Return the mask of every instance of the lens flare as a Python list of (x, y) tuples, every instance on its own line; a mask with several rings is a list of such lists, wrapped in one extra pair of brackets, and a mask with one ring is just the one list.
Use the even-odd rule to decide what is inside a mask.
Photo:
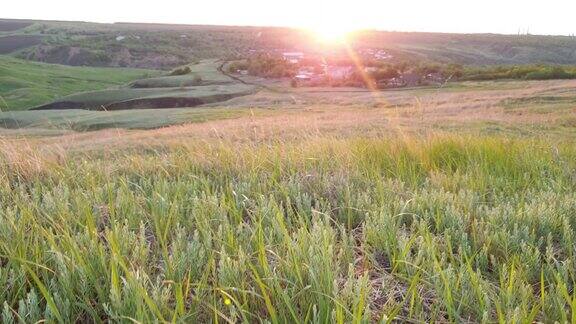
[(315, 27), (310, 30), (316, 38), (318, 40), (322, 42), (331, 43), (340, 43), (345, 42), (349, 35), (352, 33), (353, 29), (342, 26), (318, 26), (320, 27)]

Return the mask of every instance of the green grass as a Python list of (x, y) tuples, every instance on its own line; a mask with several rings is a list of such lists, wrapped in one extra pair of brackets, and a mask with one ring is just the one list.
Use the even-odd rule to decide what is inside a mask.
[(519, 98), (510, 100), (504, 100), (503, 105), (508, 112), (529, 111), (536, 113), (546, 114), (547, 113), (557, 113), (563, 111), (569, 111), (575, 108), (576, 100), (576, 96), (568, 96), (565, 95), (561, 96), (540, 96)]
[(149, 78), (135, 80), (126, 86), (102, 90), (81, 92), (66, 96), (36, 108), (43, 110), (79, 109), (102, 110), (111, 110), (157, 108), (192, 107), (204, 104), (209, 104), (228, 100), (235, 97), (248, 95), (256, 92), (256, 87), (238, 82), (221, 73), (218, 69), (219, 63), (215, 60), (207, 60), (190, 65), (191, 73), (186, 75)]
[(218, 70), (219, 67), (222, 63), (217, 60), (205, 60), (187, 65), (190, 69), (190, 73), (184, 75), (166, 76), (137, 80), (131, 83), (129, 87), (138, 88), (168, 88), (185, 87), (207, 85), (225, 85), (235, 83), (236, 81), (225, 75)]
[(220, 120), (248, 115), (254, 113), (260, 114), (259, 110), (211, 108), (170, 108), (168, 109), (141, 109), (114, 111), (60, 110), (4, 112), (0, 114), (0, 127), (7, 129), (20, 129), (32, 134), (49, 130), (82, 131), (91, 131), (110, 128), (137, 129), (152, 129), (181, 124), (203, 122), (213, 120)]
[[(218, 102), (230, 99), (237, 96), (242, 96), (254, 93), (254, 86), (237, 83), (238, 84), (220, 85), (212, 85), (185, 87), (179, 88), (123, 88), (84, 92), (63, 97), (41, 108), (63, 104), (75, 107), (74, 109), (100, 109), (104, 106), (112, 110), (117, 109), (131, 109), (133, 106), (137, 108), (165, 108), (158, 100), (167, 99), (173, 100), (178, 99), (191, 99), (198, 102), (189, 106)], [(119, 104), (121, 108), (109, 108), (114, 106)], [(138, 104), (132, 105), (132, 101), (137, 101)]]
[(89, 153), (77, 153), (37, 149), (33, 143), (3, 143), (0, 177), (0, 293), (2, 322), (76, 321), (113, 322), (340, 322), (500, 322), (505, 323), (568, 322), (576, 320), (575, 270), (576, 150), (572, 142), (453, 135), (417, 138), (360, 139), (308, 138), (300, 143), (275, 141), (241, 144), (223, 141), (187, 142), (180, 145)]
[(11, 110), (22, 110), (55, 100), (70, 94), (83, 91), (103, 89), (120, 85), (136, 79), (158, 75), (159, 72), (150, 70), (115, 68), (74, 67), (25, 61), (5, 56), (0, 56), (0, 102), (0, 110), (4, 111)]

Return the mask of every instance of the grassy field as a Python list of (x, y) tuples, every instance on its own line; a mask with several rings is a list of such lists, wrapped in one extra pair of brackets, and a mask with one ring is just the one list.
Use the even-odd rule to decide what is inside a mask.
[(65, 109), (115, 110), (146, 108), (159, 108), (192, 107), (204, 104), (223, 101), (239, 96), (247, 95), (254, 92), (254, 86), (239, 84), (219, 85), (191, 86), (178, 88), (123, 88), (94, 91), (80, 93), (67, 96), (53, 102), (36, 108), (42, 110)]
[[(241, 91), (252, 92), (252, 87), (237, 83), (181, 88), (127, 88), (83, 93), (70, 96), (81, 102), (120, 100), (127, 94), (139, 92), (135, 95), (144, 98), (143, 94), (162, 97), (179, 95), (209, 99), (211, 89), (216, 102), (191, 108), (165, 109), (135, 109), (131, 111), (85, 111), (81, 110), (19, 111), (0, 113), (0, 135), (6, 135), (19, 127), (18, 133), (36, 134), (55, 131), (78, 131), (120, 127), (124, 129), (150, 129), (205, 120), (206, 114), (212, 114), (212, 108), (216, 116), (222, 113), (238, 117), (254, 114), (279, 116), (283, 118), (269, 120), (269, 124), (276, 125), (281, 121), (287, 121), (280, 126), (288, 133), (299, 131), (298, 127), (319, 127), (322, 131), (337, 134), (343, 127), (350, 128), (347, 122), (361, 124), (366, 135), (375, 136), (401, 128), (416, 132), (423, 130), (442, 131), (477, 131), (488, 135), (501, 134), (552, 136), (574, 136), (576, 119), (574, 108), (576, 81), (570, 80), (553, 81), (505, 81), (452, 83), (442, 88), (415, 88), (373, 92), (352, 88), (290, 88), (286, 84), (274, 83), (252, 94), (233, 98), (224, 102), (218, 101), (221, 94), (237, 94)], [(303, 125), (299, 117), (312, 119), (311, 124)], [(114, 99), (106, 94), (118, 94), (118, 98)], [(350, 120), (342, 120), (341, 116), (347, 116)], [(268, 130), (268, 125), (260, 125)], [(254, 77), (251, 81), (258, 82)]]
[(237, 81), (219, 71), (220, 62), (214, 60), (207, 60), (190, 64), (190, 73), (184, 75), (155, 77), (136, 80), (124, 86), (110, 89), (83, 92), (70, 95), (34, 108), (36, 110), (65, 110), (69, 109), (110, 110), (167, 108), (174, 108), (191, 107), (224, 101), (240, 96), (245, 96), (256, 92), (258, 87)]
[(128, 82), (150, 76), (159, 75), (158, 71), (133, 69), (111, 68), (73, 67), (66, 66), (31, 62), (0, 55), (0, 111), (15, 110), (22, 110), (55, 100), (64, 96), (83, 91), (102, 89), (121, 85)]
[[(448, 89), (415, 89), (372, 93), (301, 89), (294, 92), (262, 92), (228, 101), (225, 106), (190, 109), (188, 114), (223, 113), (207, 121), (149, 130), (102, 129), (84, 133), (67, 127), (65, 133), (31, 137), (5, 131), (0, 142), (0, 284), (2, 323), (47, 321), (74, 322), (311, 322), (315, 323), (414, 322), (493, 323), (572, 322), (576, 321), (576, 218), (576, 107), (572, 104), (575, 81), (523, 82), (462, 83)], [(49, 123), (39, 122), (23, 129), (40, 129)], [(244, 111), (232, 117), (231, 111)], [(103, 112), (85, 112), (97, 116)]]
[[(219, 63), (214, 60), (207, 60), (191, 65), (191, 74), (180, 76), (160, 76), (160, 71), (129, 69), (71, 67), (24, 61), (0, 55), (0, 107), (1, 111), (14, 110), (24, 110), (29, 108), (48, 109), (75, 109), (110, 110), (144, 108), (168, 108), (206, 104), (227, 100), (239, 96), (254, 93), (255, 87), (235, 81), (218, 71)], [(42, 114), (29, 114), (23, 113), (22, 116), (45, 116)], [(68, 117), (70, 113), (63, 113), (62, 117)], [(79, 119), (86, 113), (79, 112)], [(166, 124), (159, 121), (158, 125)], [(4, 120), (2, 116), (0, 111), (0, 119)], [(11, 118), (12, 114), (6, 114)]]
[(41, 135), (46, 133), (61, 134), (72, 132), (81, 132), (115, 128), (128, 129), (151, 129), (187, 123), (194, 123), (233, 118), (255, 114), (262, 115), (265, 111), (260, 109), (256, 110), (216, 108), (198, 108), (194, 109), (180, 108), (165, 108), (161, 109), (141, 109), (114, 111), (99, 112), (84, 110), (29, 111), (0, 113), (0, 135), (10, 132), (14, 134)]

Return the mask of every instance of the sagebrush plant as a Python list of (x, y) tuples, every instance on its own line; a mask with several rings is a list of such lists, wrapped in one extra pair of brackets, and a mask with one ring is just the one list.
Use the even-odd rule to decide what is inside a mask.
[[(318, 138), (299, 143), (271, 142), (246, 144), (215, 142), (184, 144), (160, 150), (109, 154), (51, 154), (28, 150), (30, 157), (3, 148), (0, 182), (0, 296), (2, 322), (136, 321), (141, 322), (373, 322), (407, 321), (416, 322), (576, 322), (576, 294), (574, 290), (576, 262), (576, 148), (573, 144), (531, 139), (448, 135), (431, 137), (395, 139), (348, 139)], [(24, 162), (32, 157), (35, 162), (31, 171)]]

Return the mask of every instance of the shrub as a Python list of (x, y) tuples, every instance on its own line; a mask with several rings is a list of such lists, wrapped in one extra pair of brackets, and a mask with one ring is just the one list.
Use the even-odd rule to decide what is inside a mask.
[(249, 62), (247, 61), (237, 61), (230, 63), (226, 68), (226, 70), (230, 73), (236, 73), (239, 71), (244, 70), (248, 70), (249, 68)]
[(570, 67), (558, 66), (532, 65), (526, 65), (522, 66), (502, 66), (486, 68), (481, 68), (469, 69), (463, 73), (462, 80), (472, 80), (476, 81), (487, 80), (516, 79), (525, 80), (541, 80), (564, 79), (572, 79), (576, 78), (576, 69)]
[(191, 73), (191, 70), (189, 66), (185, 66), (174, 69), (170, 73), (170, 75), (173, 76), (185, 75)]
[(538, 80), (559, 79), (568, 79), (576, 77), (575, 73), (569, 73), (565, 71), (562, 67), (554, 67), (552, 68), (548, 68), (528, 73), (525, 77), (525, 79), (530, 80)]

